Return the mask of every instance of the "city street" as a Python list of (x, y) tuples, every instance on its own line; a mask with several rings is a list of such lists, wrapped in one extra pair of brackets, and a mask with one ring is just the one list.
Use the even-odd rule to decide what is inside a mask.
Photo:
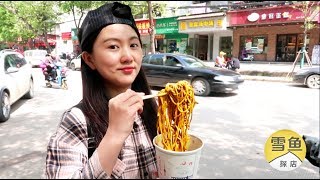
[[(235, 93), (229, 94), (212, 94), (208, 97), (196, 97), (197, 104), (194, 110), (190, 132), (200, 137), (204, 143), (198, 173), (198, 178), (228, 178), (241, 179), (245, 178), (256, 179), (266, 178), (295, 179), (319, 179), (319, 168), (312, 166), (306, 159), (298, 169), (287, 172), (283, 172), (273, 169), (266, 161), (264, 155), (264, 143), (271, 134), (281, 129), (289, 129), (301, 134), (319, 137), (319, 89), (311, 89), (289, 83), (279, 82), (245, 81)], [(13, 110), (11, 117), (7, 122), (0, 124), (0, 179), (13, 179), (43, 178), (46, 154), (46, 148), (49, 138), (55, 130), (60, 120), (62, 113), (68, 108), (76, 104), (81, 98), (82, 91), (80, 71), (70, 71), (68, 78), (69, 90), (62, 90), (57, 87), (51, 88), (45, 88), (44, 78), (40, 69), (34, 67), (35, 89), (35, 97), (30, 100), (20, 100), (12, 106)]]

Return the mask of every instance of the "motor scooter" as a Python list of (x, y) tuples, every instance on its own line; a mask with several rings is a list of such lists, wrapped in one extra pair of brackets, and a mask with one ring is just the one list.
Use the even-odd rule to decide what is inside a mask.
[(240, 59), (244, 61), (249, 61), (247, 60), (252, 61), (254, 60), (254, 55), (253, 54), (248, 52), (245, 50), (244, 49), (241, 53), (241, 55)]
[(68, 88), (67, 81), (67, 68), (62, 66), (61, 64), (57, 63), (56, 63), (52, 69), (51, 72), (48, 73), (46, 77), (46, 87), (52, 88), (52, 85), (56, 85), (60, 87), (65, 90), (69, 89)]

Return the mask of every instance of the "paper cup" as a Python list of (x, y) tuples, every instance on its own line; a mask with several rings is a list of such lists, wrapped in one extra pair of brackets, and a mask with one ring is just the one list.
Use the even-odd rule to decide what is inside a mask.
[(188, 150), (184, 152), (178, 152), (164, 149), (156, 144), (156, 137), (152, 140), (155, 147), (157, 163), (158, 173), (160, 179), (190, 179), (197, 178), (197, 174), (201, 153), (202, 147), (203, 149), (203, 144), (202, 140), (194, 135), (189, 134), (190, 140), (190, 146)]

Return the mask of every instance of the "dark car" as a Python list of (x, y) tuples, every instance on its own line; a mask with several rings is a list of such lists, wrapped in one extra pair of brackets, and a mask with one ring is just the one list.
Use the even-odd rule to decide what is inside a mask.
[(181, 80), (186, 80), (191, 83), (192, 86), (196, 95), (203, 96), (207, 96), (211, 92), (221, 92), (225, 93), (234, 91), (234, 90), (238, 89), (239, 84), (243, 83), (244, 81), (240, 74), (236, 72), (230, 70), (214, 67), (210, 67), (205, 65), (202, 61), (197, 58), (193, 56), (181, 54), (169, 53), (160, 53), (156, 54), (151, 54), (144, 56), (142, 64), (142, 68), (144, 69), (147, 79), (148, 83), (152, 86), (157, 86), (164, 87), (168, 83), (175, 83)]
[(315, 66), (302, 68), (295, 73), (294, 72), (293, 81), (295, 83), (297, 83), (305, 85), (310, 88), (320, 88), (320, 66), (318, 65)]

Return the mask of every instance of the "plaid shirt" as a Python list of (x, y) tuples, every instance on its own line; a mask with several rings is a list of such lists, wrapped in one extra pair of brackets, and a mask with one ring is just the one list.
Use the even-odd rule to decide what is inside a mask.
[(108, 175), (101, 166), (97, 151), (96, 149), (88, 160), (88, 139), (86, 122), (85, 117), (81, 110), (77, 108), (73, 108), (70, 110), (65, 112), (56, 132), (50, 139), (47, 149), (46, 166), (45, 178), (65, 178), (63, 179), (72, 178), (83, 179), (102, 178), (129, 178), (148, 179), (153, 178), (157, 171), (156, 165), (155, 150), (140, 116), (135, 119), (134, 127), (131, 133), (125, 141), (111, 175)]

